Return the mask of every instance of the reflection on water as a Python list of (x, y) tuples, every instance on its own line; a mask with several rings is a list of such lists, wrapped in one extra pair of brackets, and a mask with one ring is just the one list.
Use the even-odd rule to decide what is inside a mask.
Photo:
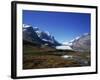
[(74, 56), (68, 55), (64, 55), (60, 57), (67, 59), (65, 58), (72, 58)]
[(89, 61), (81, 58), (78, 56), (65, 55), (61, 56), (61, 57), (67, 60), (72, 60), (77, 62), (81, 64), (82, 65), (89, 65)]

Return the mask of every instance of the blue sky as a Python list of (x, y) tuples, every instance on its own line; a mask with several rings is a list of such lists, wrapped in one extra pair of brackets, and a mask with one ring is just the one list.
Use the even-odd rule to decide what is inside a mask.
[(62, 12), (55, 12), (39, 11), (23, 10), (23, 24), (28, 24), (34, 26), (32, 27), (37, 27), (42, 30), (50, 32), (50, 34), (54, 36), (57, 41), (62, 42), (66, 42), (71, 40), (78, 36), (79, 36), (85, 33), (90, 33), (90, 28), (91, 24), (90, 26), (91, 15), (87, 13), (78, 13)]

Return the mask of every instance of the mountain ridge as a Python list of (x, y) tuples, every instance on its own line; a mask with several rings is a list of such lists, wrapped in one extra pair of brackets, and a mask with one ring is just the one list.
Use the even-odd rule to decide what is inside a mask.
[(51, 35), (48, 31), (43, 31), (38, 28), (39, 27), (34, 27), (30, 25), (23, 24), (23, 40), (27, 42), (24, 43), (29, 42), (30, 44), (30, 42), (34, 44), (37, 43), (37, 44), (49, 46), (54, 47), (57, 49), (67, 50), (65, 49), (67, 49), (79, 51), (90, 51), (90, 47), (91, 43), (90, 39), (90, 35), (91, 34), (87, 33), (82, 34), (84, 35), (78, 36), (72, 40), (68, 42), (63, 43), (59, 43), (55, 38), (55, 37)]
[(56, 40), (55, 40), (54, 36), (50, 35), (50, 33), (45, 31), (43, 31), (36, 27), (31, 27), (33, 26), (29, 25), (24, 24), (23, 27), (23, 40), (31, 42), (36, 42), (42, 45), (45, 45), (46, 44), (50, 46), (56, 46), (61, 44)]
[(90, 39), (90, 33), (84, 33), (83, 35), (79, 36), (72, 40), (68, 42), (64, 42), (63, 44), (65, 45), (69, 45), (73, 50), (80, 51), (90, 51), (91, 39), (90, 41), (91, 37)]

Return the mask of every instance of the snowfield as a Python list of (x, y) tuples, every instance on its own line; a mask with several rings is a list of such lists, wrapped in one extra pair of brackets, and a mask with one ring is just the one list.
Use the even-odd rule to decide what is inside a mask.
[(66, 45), (67, 46), (63, 45), (61, 46), (56, 46), (56, 49), (65, 50), (73, 50), (71, 47)]

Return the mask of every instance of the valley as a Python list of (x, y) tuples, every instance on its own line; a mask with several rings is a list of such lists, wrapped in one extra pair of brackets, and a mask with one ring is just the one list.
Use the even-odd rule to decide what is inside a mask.
[[(33, 69), (50, 68), (56, 68), (71, 67), (75, 67), (90, 66), (91, 64), (91, 38), (89, 33), (85, 33), (79, 36), (68, 42), (63, 43), (58, 41), (58, 39), (56, 39), (54, 35), (52, 35), (47, 31), (42, 30), (37, 27), (33, 27), (30, 25), (23, 24), (23, 69)], [(66, 38), (67, 41), (67, 36), (65, 36)]]
[(35, 45), (36, 46), (27, 44), (23, 45), (23, 69), (34, 69), (49, 68), (54, 68), (69, 67), (78, 67), (85, 66), (89, 66), (91, 65), (90, 58), (91, 60), (90, 53), (91, 52), (83, 52), (68, 50), (58, 50), (54, 48), (47, 46), (43, 47), (39, 47)]

